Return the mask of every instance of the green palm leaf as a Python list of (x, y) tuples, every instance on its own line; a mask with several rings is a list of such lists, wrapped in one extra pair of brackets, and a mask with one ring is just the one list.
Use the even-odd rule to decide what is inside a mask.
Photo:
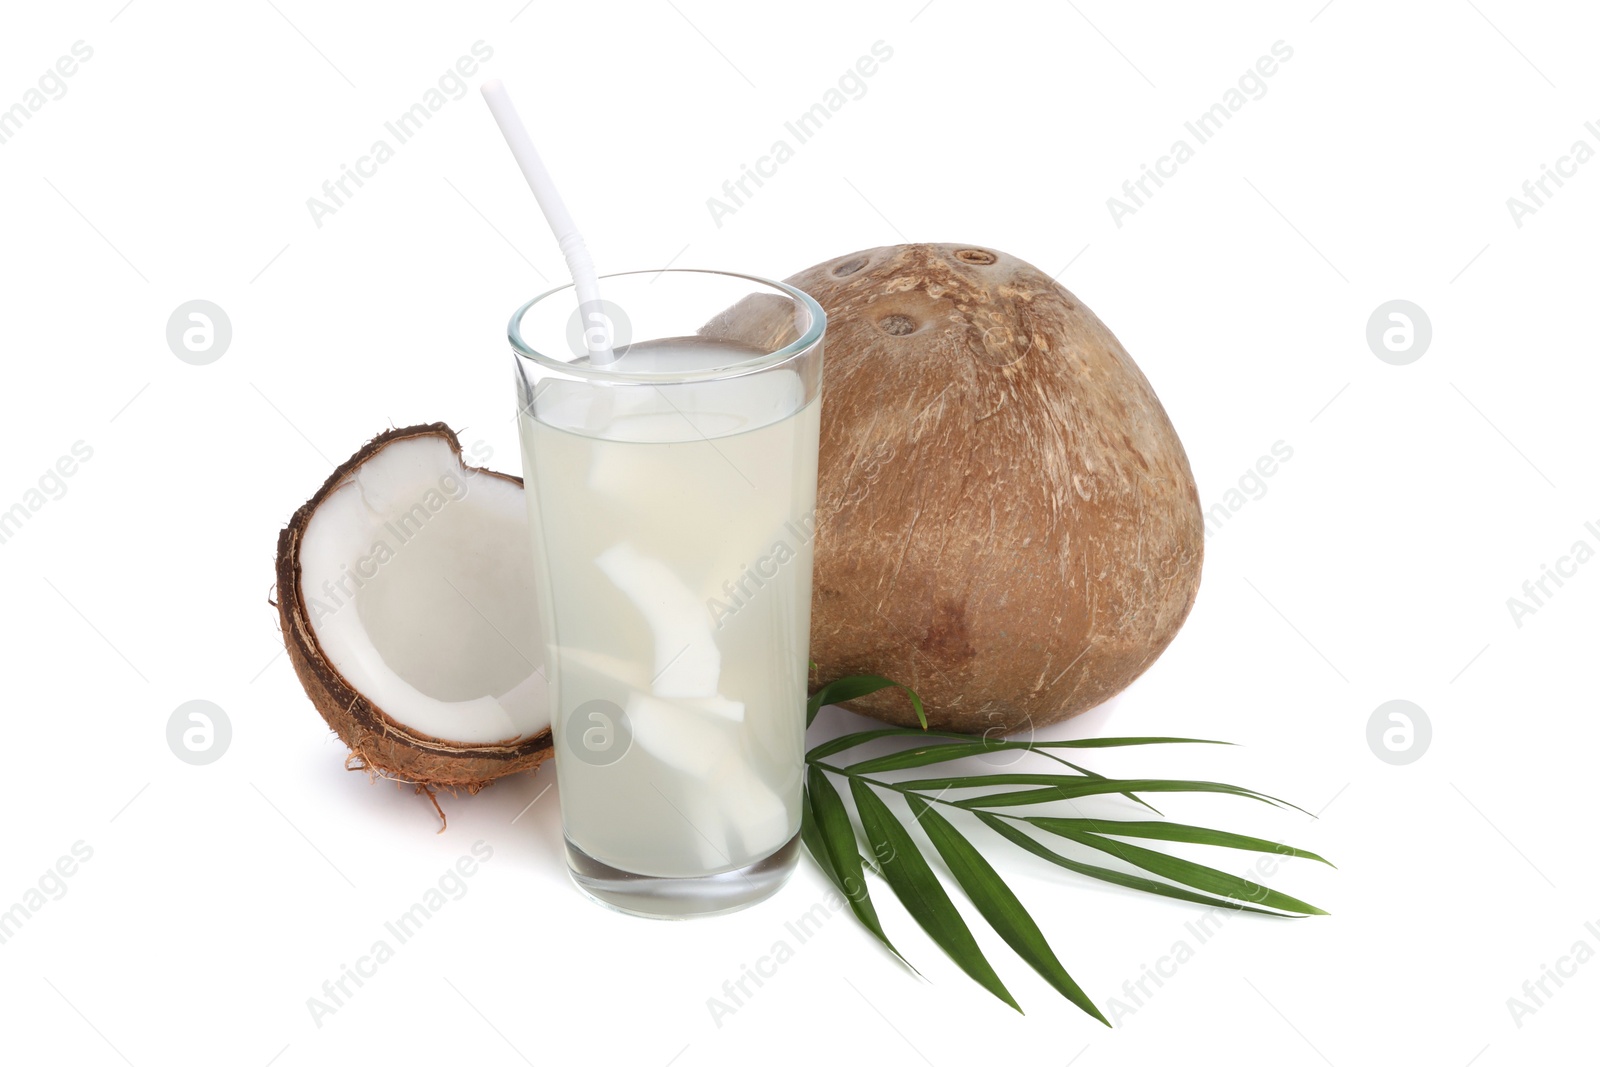
[(908, 799), (913, 813), (957, 882), (980, 913), (1015, 952), (1027, 962), (1061, 994), (1084, 1011), (1109, 1026), (1109, 1022), (1070, 976), (1021, 902), (994, 869), (960, 833), (922, 798), (912, 795)]
[(1011, 747), (1006, 742), (981, 738), (974, 738), (967, 742), (937, 741), (851, 764), (847, 769), (852, 774), (866, 774), (905, 769), (971, 757)]
[[(1005, 740), (983, 736), (947, 734), (930, 735), (942, 739), (851, 765), (852, 772), (867, 773), (913, 768), (996, 751), (1039, 751), (1043, 754), (1054, 748), (1098, 748), (1173, 743), (1222, 744), (1227, 743), (1181, 738), (1113, 738), (1050, 742)], [(826, 752), (830, 755), (851, 745), (841, 745)], [(884, 731), (869, 731), (878, 736), (888, 736)], [(813, 758), (823, 758), (813, 751)]]
[[(1066, 760), (1049, 752), (1041, 752), (1039, 753), (1066, 766), (1082, 775), (1095, 778), (1106, 778), (1104, 776)], [(1161, 811), (1133, 793), (1123, 792), (1121, 795), (1147, 809), (1157, 815), (1163, 815)]]
[(999, 834), (1030, 853), (1073, 872), (1123, 887), (1193, 903), (1285, 918), (1295, 917), (1248, 905), (1234, 899), (1213, 897), (1133, 874), (1081, 862), (1062, 856), (999, 816), (982, 812), (975, 812), (978, 818)]
[(1131, 837), (1210, 845), (1307, 859), (1333, 866), (1328, 860), (1316, 854), (1263, 839), (1179, 823), (1148, 821), (1126, 821), (1079, 818), (1073, 819), (1042, 817), (1030, 817), (1025, 821), (1053, 832), (1056, 828), (1085, 831), (1105, 836)]
[(1204, 739), (1178, 737), (1154, 736), (1152, 737), (1131, 737), (1091, 738), (1037, 742), (1026, 742), (1033, 747), (1042, 748), (1102, 748), (1136, 746), (1159, 744), (1193, 744), (1232, 745), (1232, 742)]
[(1284, 911), (1306, 914), (1328, 914), (1322, 910), (1290, 896), (1239, 876), (1197, 863), (1123, 842), (1112, 841), (1095, 834), (1057, 826), (1040, 825), (1041, 829), (1118, 857), (1152, 873), (1206, 892), (1264, 905)]
[[(820, 769), (814, 768), (808, 770), (807, 793), (808, 806), (814, 817), (814, 845), (802, 839), (817, 857), (820, 846), (819, 863), (845, 898), (856, 917), (882, 944), (903, 961), (903, 957), (885, 935), (869, 895), (854, 831), (841, 797)], [(802, 836), (806, 828), (802, 818)]]
[(893, 736), (923, 736), (922, 731), (916, 731), (895, 727), (891, 727), (847, 734), (815, 746), (808, 751), (806, 758), (808, 762), (814, 762), (848, 749), (871, 741)]
[[(844, 702), (893, 686), (905, 690), (924, 728), (881, 728), (842, 735), (809, 750), (800, 837), (815, 861), (872, 935), (904, 962), (884, 933), (864, 882), (864, 867), (881, 876), (923, 930), (973, 979), (1012, 1008), (1022, 1011), (983, 954), (966, 923), (909, 832), (875, 790), (903, 793), (933, 846), (966, 896), (1008, 945), (1076, 1006), (1103, 1022), (1107, 1021), (1067, 972), (1015, 894), (973, 844), (933, 807), (935, 803), (967, 810), (1007, 842), (1064, 869), (1114, 885), (1195, 904), (1290, 918), (1326, 913), (1298, 899), (1221, 870), (1132, 844), (1126, 838), (1158, 840), (1276, 854), (1329, 863), (1319, 855), (1259, 838), (1180, 823), (1016, 815), (990, 811), (1118, 793), (1161, 815), (1136, 793), (1157, 792), (1214, 793), (1248, 798), (1301, 811), (1296, 805), (1242, 787), (1201, 780), (1111, 779), (1060, 757), (1054, 749), (1094, 749), (1157, 744), (1229, 744), (1225, 742), (1176, 737), (1091, 738), (1061, 741), (1005, 740), (928, 728), (923, 702), (913, 690), (882, 675), (858, 675), (834, 680), (807, 699), (808, 726), (824, 704)], [(894, 781), (867, 776), (933, 765), (998, 751), (1034, 752), (1075, 773), (990, 773)], [(1027, 826), (1114, 856), (1156, 877), (1104, 867), (1065, 856), (1026, 830)], [(910, 740), (911, 746), (841, 767), (823, 761), (860, 745), (890, 739)], [(843, 798), (827, 777), (830, 772), (848, 778), (863, 833), (879, 863), (863, 857)], [(1005, 790), (946, 800), (948, 791)]]
[(906, 685), (881, 676), (868, 674), (844, 677), (825, 684), (807, 700), (807, 726), (809, 727), (822, 706), (844, 702), (890, 687), (898, 687), (907, 694), (923, 727), (928, 725), (923, 703), (919, 695)]
[(1020, 1007), (989, 964), (961, 916), (912, 839), (887, 806), (865, 782), (852, 777), (851, 789), (870, 847), (878, 857), (887, 882), (916, 921), (962, 970), (1002, 1001), (1021, 1013)]
[[(1079, 776), (1051, 776), (1062, 780), (1040, 788), (982, 795), (954, 802), (964, 807), (985, 808), (1030, 805), (1110, 793), (1185, 792), (1208, 792), (1235, 795), (1303, 811), (1290, 803), (1240, 787), (1214, 782), (1153, 779), (1085, 779)], [(980, 775), (953, 779), (930, 779), (896, 784), (911, 790), (980, 787), (1011, 784), (1024, 785), (1030, 782), (1004, 780), (1038, 777), (1030, 775)]]

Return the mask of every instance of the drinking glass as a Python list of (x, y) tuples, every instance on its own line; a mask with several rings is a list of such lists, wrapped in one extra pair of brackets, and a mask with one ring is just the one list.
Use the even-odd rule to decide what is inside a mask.
[[(567, 858), (573, 880), (590, 896), (621, 911), (662, 918), (734, 911), (769, 896), (787, 879), (798, 859), (822, 364), (825, 314), (812, 297), (784, 283), (722, 271), (665, 270), (605, 276), (602, 303), (581, 306), (572, 286), (553, 289), (517, 309), (508, 328), (517, 368), (522, 449)], [(604, 348), (616, 355), (609, 363), (590, 356)]]

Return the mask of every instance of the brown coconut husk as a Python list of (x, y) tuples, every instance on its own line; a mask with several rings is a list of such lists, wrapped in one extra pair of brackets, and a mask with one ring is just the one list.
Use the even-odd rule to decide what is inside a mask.
[[(911, 686), (923, 697), (932, 727), (1000, 736), (1073, 716), (1119, 693), (1147, 668), (1173, 640), (1195, 600), (1201, 576), (1205, 532), (1195, 482), (1182, 444), (1151, 385), (1106, 325), (1049, 274), (998, 250), (962, 244), (910, 244), (869, 249), (820, 263), (787, 279), (816, 299), (827, 313), (811, 642), (815, 686), (855, 673), (879, 673)], [(885, 690), (847, 703), (853, 709), (907, 727), (917, 721), (902, 693)]]

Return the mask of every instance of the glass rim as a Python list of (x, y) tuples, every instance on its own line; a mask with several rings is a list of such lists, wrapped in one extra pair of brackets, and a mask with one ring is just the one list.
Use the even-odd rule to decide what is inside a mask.
[(826, 313), (818, 302), (806, 292), (784, 282), (739, 272), (689, 268), (664, 268), (657, 270), (644, 270), (617, 272), (598, 276), (601, 280), (642, 275), (681, 274), (708, 275), (739, 279), (766, 287), (791, 298), (810, 314), (810, 325), (799, 338), (777, 350), (759, 357), (724, 366), (691, 371), (626, 372), (556, 359), (539, 351), (525, 341), (521, 332), (521, 321), (534, 306), (558, 294), (574, 289), (574, 282), (557, 286), (537, 295), (517, 308), (508, 322), (507, 336), (515, 355), (549, 370), (577, 379), (600, 382), (660, 383), (716, 380), (736, 377), (777, 366), (814, 347), (825, 334)]

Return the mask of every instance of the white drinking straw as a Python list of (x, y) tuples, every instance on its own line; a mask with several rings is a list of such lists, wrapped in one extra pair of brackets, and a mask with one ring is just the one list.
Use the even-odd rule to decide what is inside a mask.
[[(555, 236), (571, 272), (580, 308), (586, 309), (586, 315), (600, 314), (600, 293), (596, 269), (581, 235), (500, 79), (494, 77), (482, 85), (481, 92)], [(595, 337), (610, 337), (609, 322), (602, 320), (599, 324), (604, 329), (593, 329), (587, 320), (582, 326), (591, 365), (609, 364), (616, 358), (609, 343), (603, 341), (596, 348)]]

